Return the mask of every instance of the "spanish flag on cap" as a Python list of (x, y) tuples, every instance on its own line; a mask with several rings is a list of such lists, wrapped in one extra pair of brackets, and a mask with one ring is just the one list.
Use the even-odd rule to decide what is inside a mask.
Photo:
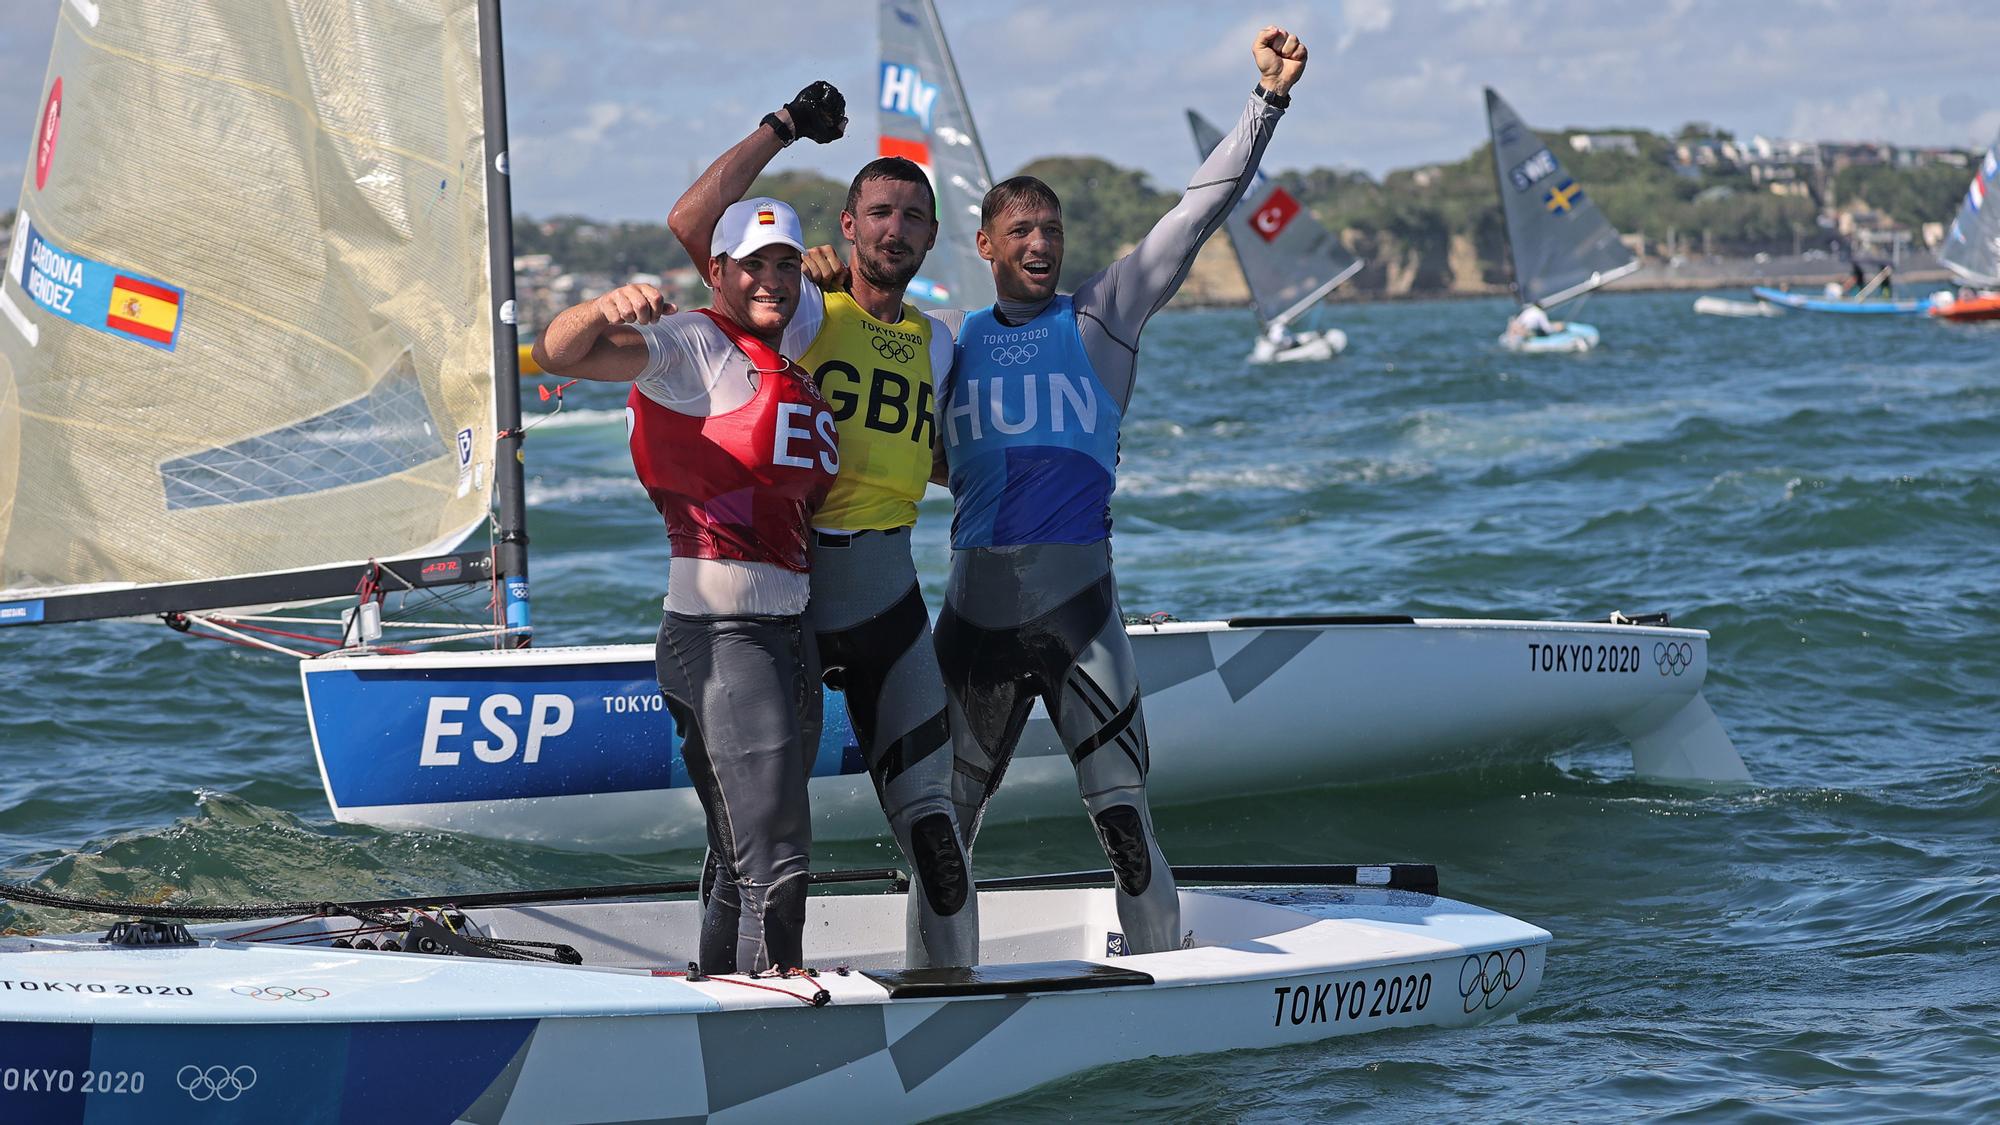
[(776, 221), (776, 215), (773, 209), (767, 207), (758, 209), (756, 216), (756, 222), (760, 225), (775, 225)]

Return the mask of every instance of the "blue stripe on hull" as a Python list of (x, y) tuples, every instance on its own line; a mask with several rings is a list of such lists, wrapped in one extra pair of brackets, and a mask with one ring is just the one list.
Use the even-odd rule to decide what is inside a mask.
[[(309, 708), (325, 772), (335, 801), (343, 808), (514, 799), (685, 788), (691, 784), (650, 662), (580, 665), (518, 666), (497, 679), (489, 669), (326, 671), (309, 675)], [(812, 773), (822, 777), (866, 771), (841, 693), (826, 692), (824, 730)]]
[(1766, 287), (1755, 287), (1752, 292), (1760, 299), (1786, 307), (1808, 311), (1855, 315), (1917, 315), (1926, 312), (1931, 304), (1928, 298), (1897, 300), (1814, 297), (1808, 294), (1787, 292)]
[(0, 1121), (80, 1125), (120, 1122), (316, 1122), (449, 1121), (464, 1112), (503, 1071), (537, 1024), (532, 1020), (389, 1023), (246, 1025), (0, 1024)]

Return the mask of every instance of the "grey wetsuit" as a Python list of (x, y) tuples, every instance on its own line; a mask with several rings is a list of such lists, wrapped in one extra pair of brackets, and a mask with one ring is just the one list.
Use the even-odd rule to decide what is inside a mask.
[[(1203, 242), (1219, 228), (1248, 186), (1281, 111), (1252, 96), (1235, 127), (1197, 171), (1181, 200), (1128, 255), (1081, 283), (1072, 297), (1025, 305), (1005, 302), (976, 314), (944, 314), (959, 339), (950, 390), (939, 394), (939, 435), (946, 443), (959, 510), (951, 569), (935, 638), (950, 704), (959, 824), (969, 849), (985, 807), (1000, 783), (1034, 699), (1041, 698), (1076, 768), (1079, 788), (1115, 874), (1125, 952), (1143, 953), (1178, 947), (1181, 939), (1177, 891), (1153, 830), (1145, 792), (1149, 758), (1135, 666), (1112, 575), (1109, 533), (1110, 455), (1042, 449), (997, 456), (975, 449), (979, 433), (1017, 433), (1042, 421), (1050, 448), (1076, 442), (1084, 405), (1091, 405), (1090, 419), (1121, 419), (1134, 387), (1139, 331), (1178, 289)], [(1041, 371), (1042, 385), (1027, 376), (1025, 397), (1003, 405), (1003, 397), (1020, 391), (1001, 384), (1069, 345), (1074, 340), (1088, 363)], [(989, 497), (1002, 492), (1032, 497), (996, 519), (990, 512), (968, 521), (968, 494), (976, 487)], [(1078, 411), (1067, 430), (1052, 417), (1067, 408)], [(1066, 492), (1080, 510), (1046, 513), (1037, 508), (1062, 507)], [(1021, 526), (1037, 523), (1055, 530), (1045, 537)], [(1096, 381), (1087, 387), (1076, 369), (1086, 366)], [(975, 327), (991, 338), (968, 339)], [(1109, 403), (1094, 403), (1099, 387)]]
[(913, 866), (913, 884), (909, 898), (910, 958), (913, 966), (969, 966), (978, 961), (977, 906), (952, 801), (953, 755), (949, 752), (944, 693), (926, 607), (911, 557), (909, 527), (845, 534), (818, 532), (814, 536), (812, 598), (807, 614), (816, 634), (825, 681), (843, 693), (877, 793), (898, 845)]
[[(911, 867), (908, 956), (912, 967), (973, 965), (978, 961), (977, 905), (951, 799), (952, 765), (942, 686), (925, 603), (911, 555), (910, 524), (890, 521), (915, 518), (915, 499), (909, 498), (906, 512), (898, 505), (874, 508), (871, 520), (820, 525), (811, 538), (813, 566), (807, 618), (815, 634), (825, 683), (843, 692), (854, 730), (894, 839)], [(865, 473), (870, 450), (885, 444), (924, 452), (915, 490), (921, 496), (933, 423), (929, 410), (903, 410), (884, 387), (920, 388), (918, 401), (929, 401), (933, 374), (949, 370), (952, 340), (943, 325), (930, 325), (929, 348), (912, 353), (864, 345), (907, 341), (907, 318), (893, 327), (866, 315), (844, 294), (831, 299), (808, 284), (783, 343), (806, 358), (834, 405), (845, 467)], [(872, 504), (889, 490), (877, 476), (872, 483)], [(912, 483), (905, 479), (893, 491), (899, 496)], [(844, 339), (853, 352), (839, 350)]]
[(821, 713), (814, 643), (802, 616), (697, 617), (668, 612), (663, 619), (656, 646), (656, 672), (669, 709), (683, 737), (682, 756), (706, 814), (709, 853), (704, 866), (704, 912), (699, 944), (700, 963), (708, 973), (752, 972), (803, 965), (803, 936), (812, 826), (805, 792), (819, 738)]

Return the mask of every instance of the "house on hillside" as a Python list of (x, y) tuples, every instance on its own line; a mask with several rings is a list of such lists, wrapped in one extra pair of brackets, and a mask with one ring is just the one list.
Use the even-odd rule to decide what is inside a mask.
[(1568, 140), (1573, 150), (1580, 153), (1597, 153), (1620, 152), (1630, 155), (1638, 155), (1637, 139), (1629, 134), (1605, 134), (1577, 133), (1569, 135)]

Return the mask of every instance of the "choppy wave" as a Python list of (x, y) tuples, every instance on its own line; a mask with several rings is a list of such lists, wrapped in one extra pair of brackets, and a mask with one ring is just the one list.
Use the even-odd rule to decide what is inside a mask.
[[(1285, 1121), (1342, 1116), (1505, 1119), (2000, 1117), (2000, 994), (2000, 733), (2000, 533), (2000, 369), (1990, 333), (1796, 315), (1757, 324), (1705, 324), (1672, 294), (1594, 298), (1604, 348), (1584, 357), (1507, 356), (1491, 344), (1507, 311), (1496, 301), (1336, 308), (1352, 349), (1336, 361), (1252, 371), (1241, 361), (1252, 326), (1241, 312), (1170, 313), (1148, 330), (1122, 450), (1115, 541), (1124, 607), (1191, 618), (1301, 611), (1580, 618), (1658, 609), (1712, 634), (1707, 695), (1757, 779), (1748, 790), (1683, 791), (1637, 782), (1621, 743), (1551, 744), (1547, 760), (1510, 761), (1419, 780), (1154, 810), (1175, 862), (1436, 861), (1448, 892), (1536, 922), (1557, 935), (1542, 992), (1517, 1025), (1122, 1066), (1054, 1085), (976, 1117)], [(684, 877), (700, 856), (605, 857), (331, 823), (288, 662), (183, 638), (157, 625), (105, 624), (0, 633), (0, 875), (82, 894), (267, 901)], [(619, 387), (577, 385), (566, 410), (535, 425), (528, 446), (538, 629), (555, 643), (650, 639), (666, 563), (658, 517), (628, 474)], [(977, 860), (994, 875), (1103, 865), (1082, 810), (1071, 821), (988, 827)], [(914, 546), (934, 608), (947, 556), (948, 500), (925, 500)], [(877, 865), (891, 858), (882, 844), (822, 848), (820, 866)], [(0, 909), (0, 927), (86, 925), (52, 912)]]

